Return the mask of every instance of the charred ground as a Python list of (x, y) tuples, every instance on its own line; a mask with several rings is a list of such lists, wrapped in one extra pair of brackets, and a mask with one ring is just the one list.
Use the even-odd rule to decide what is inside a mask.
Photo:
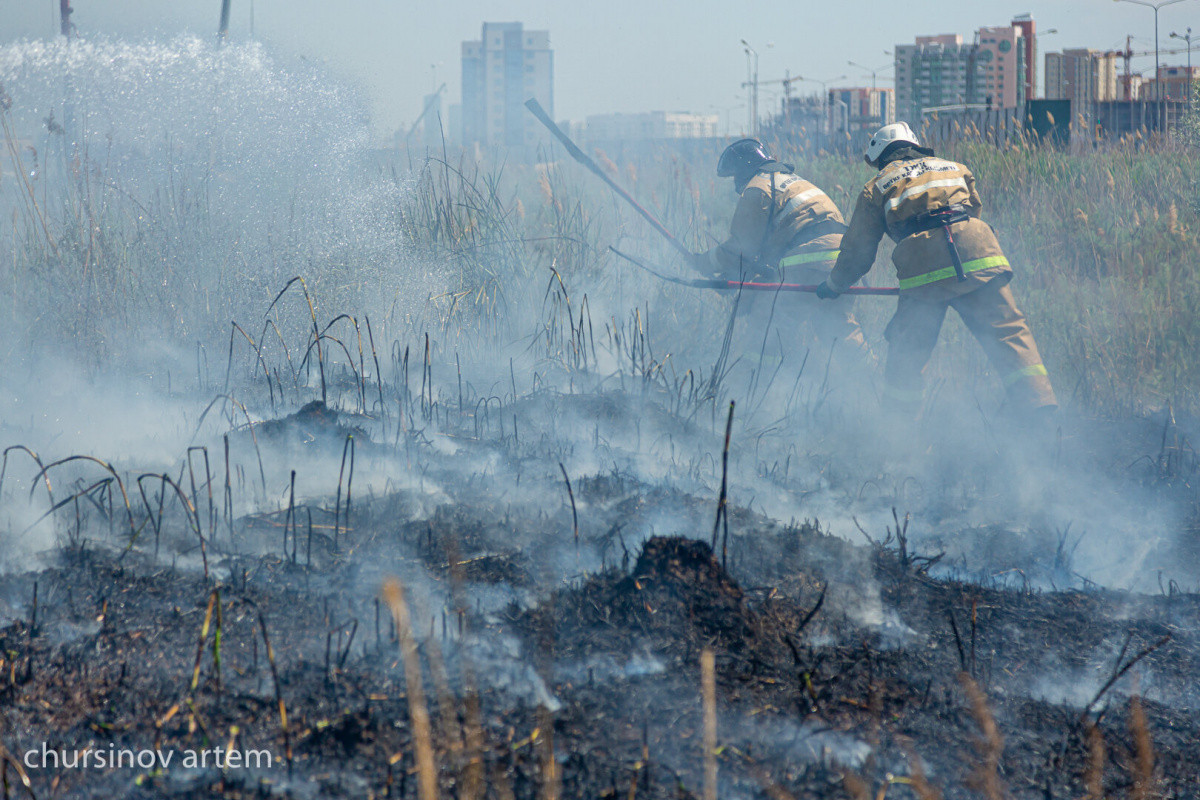
[[(615, 472), (577, 479), (571, 496), (581, 521), (577, 543), (562, 483), (530, 469), (524, 490), (555, 501), (534, 505), (482, 478), (434, 498), (416, 488), (357, 499), (332, 525), (328, 508), (303, 507), (238, 520), (235, 538), (209, 541), (207, 579), (187, 546), (172, 561), (85, 537), (60, 546), (46, 570), (2, 579), (9, 622), (0, 634), (6, 772), (10, 795), (113, 797), (416, 797), (418, 770), (398, 629), (376, 593), (385, 575), (399, 574), (414, 602), (414, 621), (442, 793), (465, 796), (692, 797), (703, 787), (699, 658), (705, 647), (716, 652), (721, 796), (823, 797), (922, 796), (911, 781), (922, 774), (947, 796), (1081, 797), (1100, 784), (1108, 796), (1191, 797), (1200, 790), (1194, 766), (1200, 733), (1194, 677), (1200, 667), (1200, 598), (1171, 586), (1155, 597), (1088, 587), (1060, 592), (953, 578), (932, 553), (914, 553), (901, 515), (868, 546), (827, 534), (819, 521), (783, 523), (735, 505), (712, 553), (714, 499)], [(60, 770), (16, 767), (44, 743), (50, 749), (265, 749), (275, 755), (272, 769)], [(324, 437), (363, 436), (361, 459), (374, 448), (352, 421), (312, 405), (257, 432), (299, 446)], [(693, 526), (692, 535), (642, 536), (665, 516)], [(480, 455), (459, 453), (425, 470), (423, 479), (436, 484), (453, 459)]]

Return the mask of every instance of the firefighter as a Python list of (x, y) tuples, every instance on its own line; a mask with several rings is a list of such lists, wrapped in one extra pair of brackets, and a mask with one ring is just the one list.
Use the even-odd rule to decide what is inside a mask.
[[(717, 164), (717, 176), (732, 178), (739, 198), (732, 220), (729, 237), (719, 245), (694, 257), (692, 267), (707, 277), (717, 273), (732, 280), (808, 283), (814, 284), (826, 279), (837, 257), (839, 245), (846, 226), (838, 207), (822, 190), (793, 173), (793, 166), (776, 161), (759, 140), (747, 138), (734, 142), (723, 151)], [(738, 312), (768, 326), (759, 330), (765, 338), (764, 345), (780, 346), (779, 359), (804, 348), (796, 348), (779, 336), (769, 337), (770, 322), (790, 320), (794, 314), (808, 320), (816, 337), (832, 348), (838, 340), (849, 344), (861, 359), (870, 355), (852, 309), (852, 297), (844, 297), (831, 304), (820, 303), (810, 296), (797, 293), (748, 292), (738, 298)], [(746, 343), (758, 351), (758, 344)]]
[(953, 307), (984, 350), (1006, 389), (1006, 408), (1017, 414), (1037, 410), (1050, 413), (1058, 405), (1047, 372), (1024, 316), (1018, 309), (1009, 285), (1013, 273), (991, 227), (980, 219), (981, 201), (971, 172), (964, 165), (935, 157), (933, 150), (922, 146), (908, 123), (900, 122), (879, 128), (866, 147), (865, 161), (880, 172), (868, 182), (859, 197), (832, 273), (816, 290), (820, 298), (834, 299), (870, 271), (881, 239), (886, 233), (896, 244), (892, 257), (899, 278), (900, 294), (896, 311), (884, 334), (889, 346), (884, 375), (884, 393), (891, 406), (915, 417), (922, 398), (922, 374), (938, 338), (948, 308)]

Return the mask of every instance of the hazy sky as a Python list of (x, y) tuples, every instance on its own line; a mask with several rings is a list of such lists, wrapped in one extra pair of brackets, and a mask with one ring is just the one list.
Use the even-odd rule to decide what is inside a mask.
[[(233, 0), (231, 35), (249, 37), (253, 9), (255, 37), (279, 52), (322, 59), (338, 74), (362, 85), (373, 101), (376, 131), (383, 135), (414, 120), (435, 81), (447, 83), (450, 103), (460, 99), (460, 42), (478, 37), (482, 21), (522, 21), (531, 29), (549, 29), (555, 56), (555, 117), (580, 120), (589, 114), (619, 111), (674, 110), (719, 113), (737, 125), (745, 116), (746, 55), (738, 40), (745, 39), (759, 52), (759, 81), (798, 75), (824, 80), (846, 75), (837, 85), (870, 85), (870, 74), (847, 64), (850, 59), (873, 69), (891, 63), (885, 51), (920, 34), (956, 32), (968, 37), (979, 26), (1006, 24), (1015, 13), (1032, 12), (1041, 32), (1055, 27), (1059, 33), (1039, 38), (1041, 52), (1069, 47), (1123, 48), (1126, 34), (1134, 35), (1134, 50), (1154, 49), (1153, 11), (1115, 0), (1017, 0), (1010, 2), (911, 0), (891, 5), (880, 0), (688, 0), (610, 0), (588, 3), (565, 0), (424, 0)], [(144, 38), (182, 33), (213, 34), (217, 25), (221, 0), (72, 0), (78, 31)], [(58, 0), (0, 0), (0, 42), (56, 34)], [(1167, 35), (1191, 24), (1200, 32), (1200, 0), (1187, 0), (1160, 11), (1162, 50), (1176, 45)], [(764, 114), (778, 104), (778, 83), (760, 88), (760, 107)], [(1134, 70), (1153, 69), (1153, 56), (1133, 60)], [(1186, 55), (1163, 56), (1163, 63), (1183, 63)], [(804, 93), (817, 89), (818, 83), (797, 83)]]

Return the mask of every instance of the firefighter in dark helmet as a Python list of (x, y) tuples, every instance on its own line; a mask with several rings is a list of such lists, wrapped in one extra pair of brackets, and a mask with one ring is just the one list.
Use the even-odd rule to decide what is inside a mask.
[[(722, 152), (717, 165), (717, 177), (732, 178), (739, 197), (727, 239), (709, 251), (695, 255), (692, 266), (707, 277), (715, 273), (733, 280), (815, 284), (825, 279), (837, 258), (845, 223), (837, 206), (820, 188), (793, 173), (793, 166), (776, 161), (759, 140), (746, 138), (732, 143)], [(870, 355), (852, 311), (852, 297), (844, 297), (831, 304), (818, 303), (812, 296), (794, 292), (744, 292), (739, 298), (739, 313), (767, 324), (767, 319), (788, 326), (807, 319), (815, 336), (830, 348), (839, 340), (849, 345), (861, 358)], [(778, 338), (785, 351), (804, 351), (792, 343), (791, 331)]]
[(1031, 332), (1008, 285), (1013, 273), (991, 227), (980, 219), (981, 202), (972, 173), (963, 165), (936, 157), (931, 149), (923, 147), (908, 123), (900, 122), (882, 127), (871, 139), (865, 151), (865, 161), (879, 170), (860, 193), (833, 272), (818, 289), (818, 297), (836, 298), (871, 270), (879, 243), (885, 234), (897, 242), (892, 257), (899, 278), (900, 294), (895, 314), (884, 333), (889, 345), (885, 369), (885, 393), (891, 406), (915, 415), (922, 398), (924, 370), (938, 338), (947, 310), (953, 307), (984, 350), (1007, 391), (1007, 407), (1014, 412), (1055, 409), (1057, 400)]

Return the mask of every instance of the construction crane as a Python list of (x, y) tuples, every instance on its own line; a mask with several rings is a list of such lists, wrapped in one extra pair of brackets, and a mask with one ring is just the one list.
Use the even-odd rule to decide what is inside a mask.
[[(744, 82), (740, 85), (743, 89), (755, 85), (761, 86), (763, 85), (782, 84), (784, 89), (785, 99), (790, 99), (790, 84), (804, 79), (800, 76), (793, 77), (786, 77), (782, 79), (777, 79), (752, 82)], [(790, 74), (785, 72), (785, 77)]]
[(790, 76), (790, 72), (785, 72), (785, 77), (782, 79), (777, 79), (753, 82), (743, 82), (741, 85), (743, 89), (754, 85), (757, 91), (757, 86), (765, 85), (782, 84), (784, 91), (784, 104), (785, 116), (790, 125), (791, 106), (790, 101), (790, 88), (792, 83), (797, 81), (806, 80), (801, 76)]
[[(1109, 51), (1104, 55), (1111, 55), (1121, 57), (1124, 63), (1124, 73), (1125, 91), (1132, 97), (1131, 78), (1131, 62), (1132, 58), (1155, 56), (1155, 50), (1138, 51), (1132, 51), (1132, 36), (1127, 34), (1125, 50)], [(1189, 46), (1184, 48), (1160, 49), (1157, 55), (1168, 55), (1184, 53), (1189, 53), (1194, 50), (1200, 50), (1200, 47), (1193, 48)], [(1159, 79), (1156, 74), (1154, 80)]]

